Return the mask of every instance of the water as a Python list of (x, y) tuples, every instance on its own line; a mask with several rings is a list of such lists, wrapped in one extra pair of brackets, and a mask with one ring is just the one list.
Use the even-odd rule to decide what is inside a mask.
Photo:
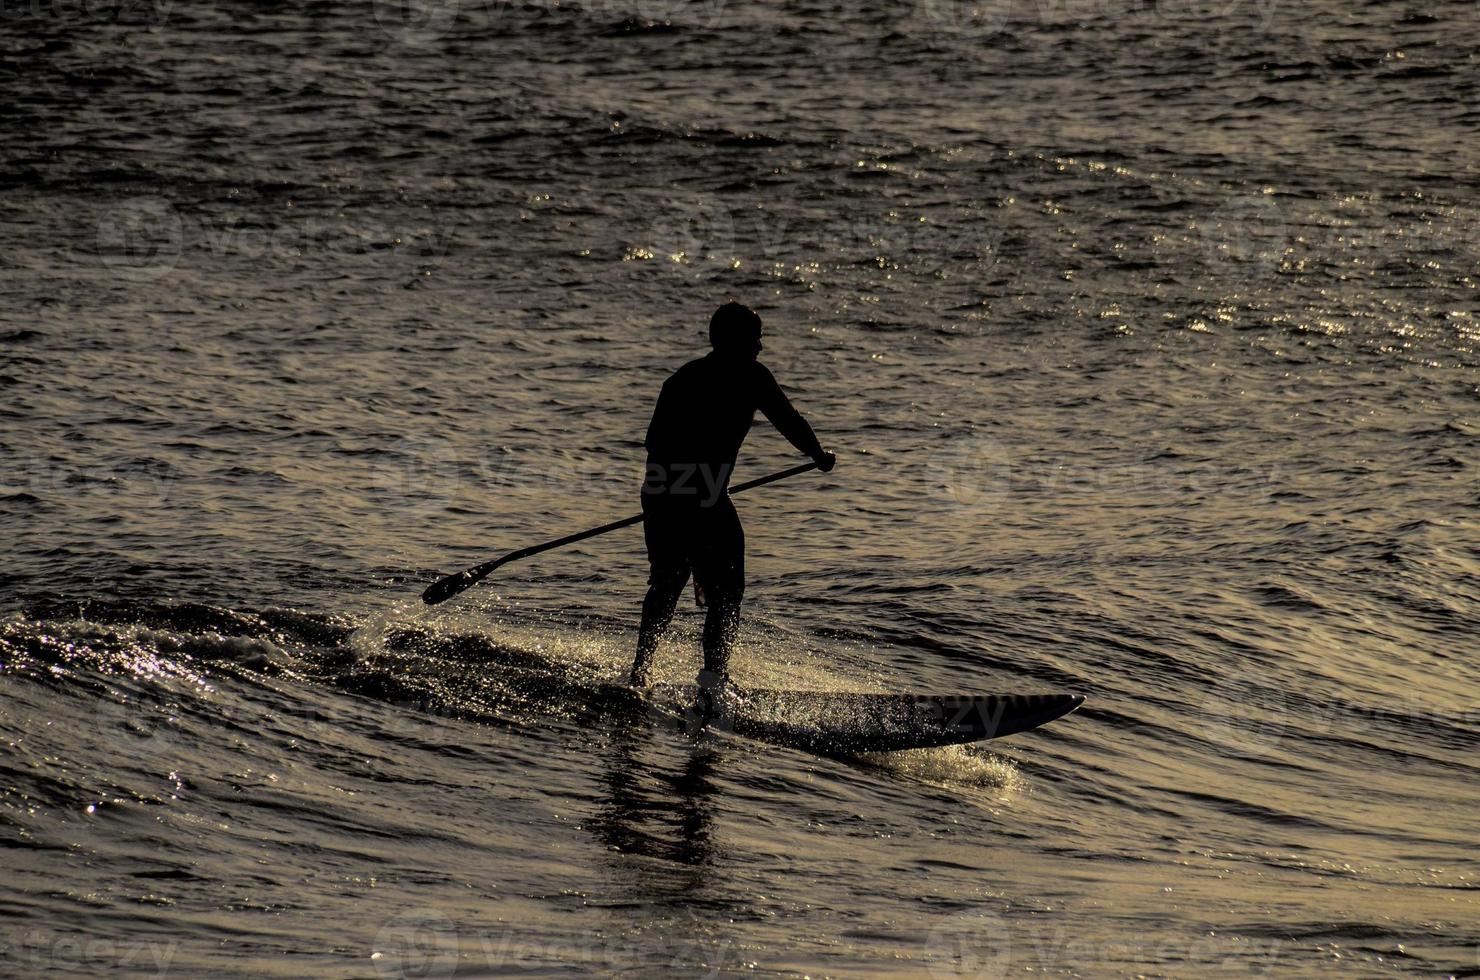
[[(340, 976), (627, 975), (1474, 975), (1477, 961), (1477, 406), (1476, 17), (1473, 4), (1195, 3), (738, 5), (633, 3), (7, 7), (0, 377), (3, 805), (0, 959), (6, 973)], [(635, 511), (647, 412), (665, 373), (701, 351), (708, 312), (733, 295), (767, 318), (766, 360), (842, 462), (743, 497), (751, 591), (736, 669), (740, 682), (825, 690), (1079, 691), (1086, 707), (1040, 731), (969, 749), (837, 761), (721, 735), (698, 742), (602, 694), (628, 662), (645, 570), (639, 533), (621, 532), (508, 567), (462, 598), (428, 611), (415, 596), (439, 573)], [(697, 611), (685, 610), (660, 658), (661, 680), (684, 681), (697, 669)], [(737, 480), (791, 465), (789, 447), (763, 424), (752, 434)]]

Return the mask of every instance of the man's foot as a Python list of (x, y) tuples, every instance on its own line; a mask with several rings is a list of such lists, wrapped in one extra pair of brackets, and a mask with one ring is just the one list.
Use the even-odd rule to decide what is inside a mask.
[(715, 718), (718, 713), (716, 703), (715, 693), (710, 690), (701, 689), (697, 693), (693, 709), (694, 719), (701, 728)]
[(706, 670), (698, 674), (696, 700), (694, 710), (703, 724), (727, 716), (734, 695), (733, 689), (727, 676), (721, 676)]

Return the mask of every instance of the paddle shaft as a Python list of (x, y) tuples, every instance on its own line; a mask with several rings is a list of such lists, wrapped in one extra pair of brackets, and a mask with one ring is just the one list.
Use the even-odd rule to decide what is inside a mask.
[[(633, 516), (515, 551), (456, 574), (440, 579), (425, 590), (422, 597), (425, 604), (434, 605), (461, 593), (504, 564), (531, 556), (639, 523), (644, 519), (642, 513)], [(791, 477), (817, 468), (817, 462), (809, 462), (737, 485), (728, 491), (731, 495)]]

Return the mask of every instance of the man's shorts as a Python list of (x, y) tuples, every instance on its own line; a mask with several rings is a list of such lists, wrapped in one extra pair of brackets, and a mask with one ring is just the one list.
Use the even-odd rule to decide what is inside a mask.
[(738, 602), (744, 591), (744, 532), (732, 500), (725, 494), (708, 506), (693, 498), (643, 494), (644, 535), (651, 568), (649, 585), (681, 591), (691, 572), (711, 604), (728, 600)]

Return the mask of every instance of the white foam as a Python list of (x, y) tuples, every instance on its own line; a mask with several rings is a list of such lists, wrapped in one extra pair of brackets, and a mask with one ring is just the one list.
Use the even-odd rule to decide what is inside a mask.
[(859, 757), (870, 764), (932, 785), (945, 786), (970, 785), (997, 789), (1011, 795), (1022, 789), (1023, 779), (1016, 766), (1010, 759), (963, 745), (885, 753), (870, 753)]

